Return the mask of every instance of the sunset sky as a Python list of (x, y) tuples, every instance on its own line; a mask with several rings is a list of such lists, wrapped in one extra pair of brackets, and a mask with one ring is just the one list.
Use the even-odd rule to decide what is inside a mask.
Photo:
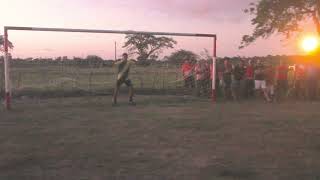
[[(0, 23), (0, 27), (7, 25), (18, 26), (52, 27), (127, 30), (159, 31), (176, 32), (205, 33), (214, 33), (218, 35), (218, 56), (249, 56), (275, 54), (300, 54), (301, 50), (298, 47), (298, 43), (286, 41), (281, 42), (281, 37), (275, 36), (267, 40), (260, 40), (246, 49), (240, 50), (238, 48), (242, 35), (250, 33), (253, 27), (250, 24), (250, 17), (242, 11), (252, 0), (156, 0), (55, 0), (1, 0)], [(66, 55), (70, 57), (77, 56), (85, 56), (91, 54), (95, 54), (107, 58), (113, 58), (114, 54), (114, 41), (118, 43), (119, 53), (124, 51), (121, 47), (124, 40), (124, 35), (87, 34), (75, 33), (39, 32), (13, 31), (9, 33), (9, 39), (14, 43), (15, 47), (11, 54), (16, 57), (53, 57)], [(189, 37), (181, 38), (174, 37), (178, 42), (176, 49), (185, 49), (201, 52), (204, 48), (209, 49), (213, 48), (211, 39)], [(171, 52), (166, 50), (165, 54)]]

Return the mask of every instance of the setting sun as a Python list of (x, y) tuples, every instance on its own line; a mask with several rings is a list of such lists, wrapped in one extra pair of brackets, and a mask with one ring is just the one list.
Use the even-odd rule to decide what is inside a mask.
[(310, 52), (314, 51), (318, 48), (319, 44), (319, 39), (315, 36), (307, 36), (309, 37), (305, 37), (302, 42), (302, 46), (301, 44), (303, 50), (306, 52)]

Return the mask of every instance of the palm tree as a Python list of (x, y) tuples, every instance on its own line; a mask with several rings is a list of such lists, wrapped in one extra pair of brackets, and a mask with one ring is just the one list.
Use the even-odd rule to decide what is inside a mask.
[[(3, 43), (4, 45), (4, 39), (3, 35), (0, 35), (0, 51), (3, 52), (4, 50)], [(11, 49), (14, 47), (12, 43), (13, 42), (8, 41), (8, 47)]]

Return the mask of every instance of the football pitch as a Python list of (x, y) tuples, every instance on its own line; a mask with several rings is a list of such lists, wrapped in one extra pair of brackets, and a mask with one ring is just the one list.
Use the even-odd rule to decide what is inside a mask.
[(66, 98), (30, 99), (15, 100), (13, 110), (9, 112), (0, 107), (0, 179), (17, 180), (103, 180), (107, 179), (116, 180), (169, 180), (182, 179), (186, 180), (207, 179), (227, 180), (236, 179), (288, 179), (292, 180), (311, 179), (320, 179), (320, 120), (319, 103), (301, 102), (289, 102), (278, 104), (270, 104), (255, 100), (238, 103), (231, 102), (212, 104), (209, 100), (180, 96), (136, 96), (137, 106), (131, 106), (127, 104), (126, 96), (122, 94), (117, 107), (111, 107), (111, 96), (105, 96)]

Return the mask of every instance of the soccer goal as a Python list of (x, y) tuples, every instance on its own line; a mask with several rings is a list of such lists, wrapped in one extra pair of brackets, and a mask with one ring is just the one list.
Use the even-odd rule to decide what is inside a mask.
[[(85, 33), (109, 34), (126, 34), (124, 35), (133, 34), (149, 35), (160, 36), (178, 36), (193, 37), (197, 37), (212, 38), (212, 51), (209, 53), (212, 53), (212, 66), (211, 70), (212, 76), (211, 95), (214, 103), (216, 99), (215, 84), (216, 67), (217, 47), (217, 38), (216, 34), (212, 34), (190, 33), (184, 33), (162, 32), (135, 31), (108, 30), (90, 29), (78, 29), (56, 28), (30, 27), (4, 26), (4, 31), (4, 74), (4, 90), (5, 88), (4, 102), (5, 108), (9, 110), (12, 108), (12, 79), (10, 71), (10, 67), (12, 64), (10, 63), (9, 44), (8, 38), (10, 31), (33, 31), (62, 32)], [(60, 81), (73, 81), (75, 80), (69, 79), (63, 79)]]

